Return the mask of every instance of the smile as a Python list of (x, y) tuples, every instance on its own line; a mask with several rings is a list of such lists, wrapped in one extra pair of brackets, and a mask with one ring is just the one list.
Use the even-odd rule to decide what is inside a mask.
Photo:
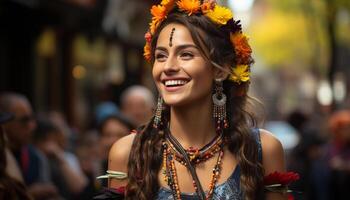
[(166, 87), (173, 87), (185, 85), (188, 81), (184, 80), (166, 80), (164, 83)]

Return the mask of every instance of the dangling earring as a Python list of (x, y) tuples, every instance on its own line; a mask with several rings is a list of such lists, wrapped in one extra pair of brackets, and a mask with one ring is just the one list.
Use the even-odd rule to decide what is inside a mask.
[(221, 80), (216, 80), (215, 83), (215, 92), (212, 97), (213, 103), (213, 116), (215, 123), (217, 133), (218, 132), (222, 131), (224, 129), (228, 128), (228, 125), (226, 115), (226, 100), (227, 100), (226, 96), (223, 92), (223, 85)]
[(163, 100), (161, 96), (159, 96), (158, 99), (157, 106), (154, 119), (153, 123), (153, 127), (157, 129), (159, 126), (161, 121), (162, 115), (162, 111), (164, 106), (163, 104)]

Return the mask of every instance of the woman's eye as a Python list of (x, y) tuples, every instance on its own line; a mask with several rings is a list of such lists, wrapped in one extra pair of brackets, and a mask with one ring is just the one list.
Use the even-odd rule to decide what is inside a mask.
[(186, 59), (188, 59), (193, 58), (193, 54), (189, 52), (185, 52), (181, 54), (181, 58), (182, 57)]
[(165, 60), (166, 56), (163, 54), (157, 54), (156, 53), (155, 58), (160, 61)]

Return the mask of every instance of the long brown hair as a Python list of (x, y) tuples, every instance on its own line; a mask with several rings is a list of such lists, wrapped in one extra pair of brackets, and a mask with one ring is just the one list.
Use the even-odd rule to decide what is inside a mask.
[[(224, 92), (227, 97), (227, 114), (229, 121), (229, 128), (223, 132), (228, 142), (227, 147), (236, 157), (239, 163), (241, 170), (240, 182), (241, 188), (244, 194), (245, 199), (257, 199), (257, 191), (260, 191), (263, 174), (263, 169), (258, 159), (258, 145), (255, 138), (251, 135), (251, 127), (256, 125), (253, 115), (249, 113), (247, 109), (249, 96), (248, 98), (247, 93), (249, 83), (236, 84), (225, 79), (224, 84)], [(127, 187), (127, 199), (154, 199), (159, 189), (158, 175), (161, 167), (163, 131), (168, 123), (170, 118), (169, 113), (169, 107), (163, 113), (161, 126), (156, 129), (152, 126), (153, 120), (146, 125), (135, 138), (129, 158), (128, 168), (129, 180)], [(169, 14), (159, 27), (152, 38), (151, 48), (152, 56), (152, 63), (154, 60), (154, 51), (160, 31), (167, 25), (171, 23), (176, 23), (181, 24), (187, 27), (196, 45), (199, 46), (202, 54), (207, 60), (220, 66), (228, 65), (233, 66), (235, 63), (235, 54), (229, 36), (229, 31), (224, 28), (219, 28), (203, 15), (188, 15), (174, 12)]]

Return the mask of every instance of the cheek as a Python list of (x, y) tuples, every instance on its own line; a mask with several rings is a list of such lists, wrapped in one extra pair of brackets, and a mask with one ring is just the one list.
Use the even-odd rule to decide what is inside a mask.
[(202, 67), (195, 68), (191, 67), (187, 68), (188, 73), (191, 74), (192, 78), (197, 84), (201, 84), (203, 87), (206, 86), (211, 86), (213, 81), (213, 73), (210, 68), (210, 67), (203, 65), (202, 66)]
[(161, 84), (160, 80), (161, 74), (162, 73), (161, 66), (154, 64), (152, 70), (152, 74), (153, 80), (155, 84), (158, 89), (159, 90), (160, 90)]
[(152, 75), (154, 80), (156, 81), (160, 79), (161, 69), (160, 71), (160, 66), (157, 64), (153, 64), (152, 71)]

